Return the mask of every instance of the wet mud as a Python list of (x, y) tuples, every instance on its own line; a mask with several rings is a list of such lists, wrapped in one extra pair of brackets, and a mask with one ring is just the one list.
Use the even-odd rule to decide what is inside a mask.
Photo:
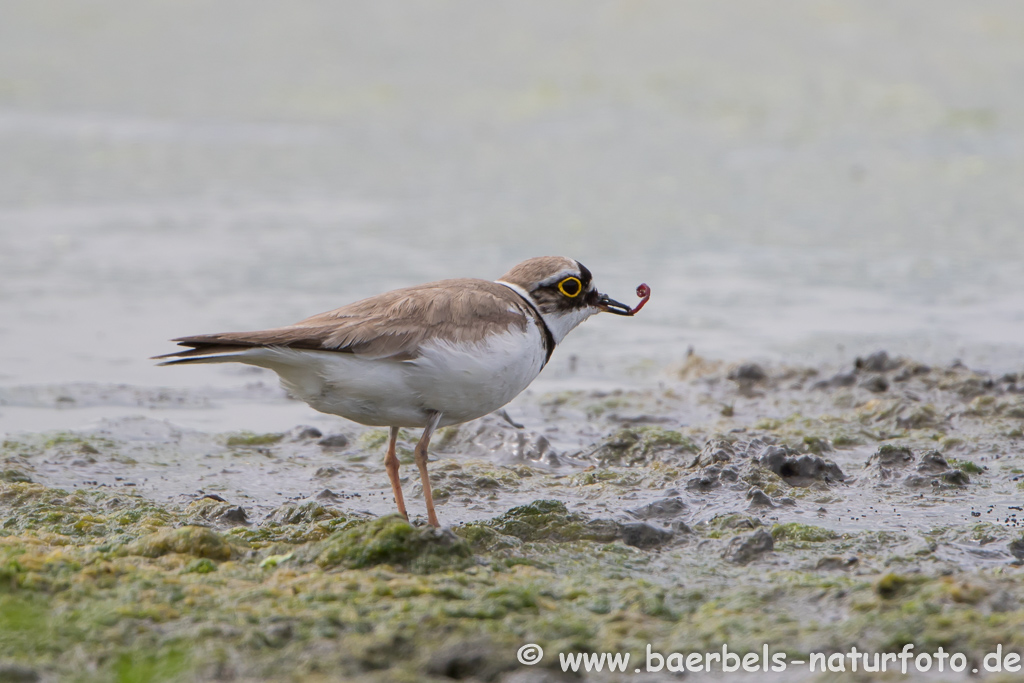
[[(422, 491), (411, 458), (417, 433), (402, 431), (399, 453), (411, 524), (397, 517), (382, 461), (387, 432), (339, 422), (269, 433), (209, 433), (177, 426), (150, 405), (146, 416), (115, 418), (84, 431), (10, 434), (0, 447), (0, 633), (0, 680), (227, 680), (504, 681), (559, 680), (554, 652), (627, 651), (641, 657), (648, 642), (660, 651), (759, 650), (765, 642), (796, 657), (810, 652), (895, 651), (912, 642), (919, 652), (941, 647), (966, 653), (975, 665), (998, 644), (1011, 651), (1024, 651), (1024, 375), (989, 375), (957, 364), (934, 368), (880, 352), (838, 369), (720, 363), (693, 355), (641, 389), (605, 392), (579, 391), (526, 395), (504, 413), (437, 433), (430, 470), (443, 530), (424, 525)], [(2, 389), (0, 404), (13, 406), (69, 398), (87, 404), (135, 399), (202, 405), (201, 394), (76, 387)], [(539, 643), (549, 654), (541, 666), (525, 670), (514, 657), (523, 643)], [(585, 680), (619, 680), (610, 674), (587, 674)], [(623, 680), (671, 680), (628, 674)]]

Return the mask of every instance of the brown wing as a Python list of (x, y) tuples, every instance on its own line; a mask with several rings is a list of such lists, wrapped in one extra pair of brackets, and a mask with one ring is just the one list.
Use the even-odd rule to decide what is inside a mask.
[(452, 342), (476, 342), (488, 334), (513, 328), (525, 329), (532, 311), (521, 297), (509, 288), (493, 282), (471, 279), (453, 279), (395, 290), (316, 315), (289, 326), (261, 331), (204, 335), (173, 339), (189, 349), (156, 358), (184, 358), (231, 352), (244, 348), (271, 346), (344, 352), (375, 358), (411, 359), (419, 355), (421, 344), (430, 337)]

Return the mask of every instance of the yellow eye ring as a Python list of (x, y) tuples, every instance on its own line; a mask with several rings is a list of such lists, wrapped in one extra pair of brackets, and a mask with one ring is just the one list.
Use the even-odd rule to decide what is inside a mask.
[(582, 283), (578, 278), (569, 276), (558, 283), (558, 288), (561, 293), (567, 297), (572, 298), (579, 296), (582, 292)]

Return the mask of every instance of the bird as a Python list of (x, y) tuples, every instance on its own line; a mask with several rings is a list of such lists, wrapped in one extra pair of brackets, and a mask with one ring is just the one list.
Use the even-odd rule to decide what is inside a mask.
[(646, 298), (634, 309), (597, 291), (591, 271), (572, 258), (549, 256), (531, 258), (516, 265), (496, 281), (471, 278), (448, 279), (386, 292), (310, 317), (292, 325), (258, 331), (209, 334), (172, 339), (186, 349), (154, 357), (162, 365), (237, 362), (276, 371), (285, 390), (317, 411), (339, 416), (364, 425), (390, 428), (385, 463), (399, 514), (409, 520), (400, 482), (396, 443), (400, 428), (423, 428), (413, 453), (421, 479), (429, 525), (439, 528), (427, 468), (429, 441), (437, 428), (467, 422), (500, 409), (519, 394), (541, 373), (558, 344), (582, 322), (601, 311), (626, 316), (635, 314), (651, 295), (648, 287), (641, 284), (636, 293)]

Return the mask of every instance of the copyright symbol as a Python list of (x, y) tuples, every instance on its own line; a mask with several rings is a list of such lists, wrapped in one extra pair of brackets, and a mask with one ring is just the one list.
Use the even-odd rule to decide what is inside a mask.
[(517, 653), (517, 658), (520, 663), (529, 666), (535, 665), (540, 662), (543, 656), (543, 650), (540, 645), (530, 643), (520, 647)]

